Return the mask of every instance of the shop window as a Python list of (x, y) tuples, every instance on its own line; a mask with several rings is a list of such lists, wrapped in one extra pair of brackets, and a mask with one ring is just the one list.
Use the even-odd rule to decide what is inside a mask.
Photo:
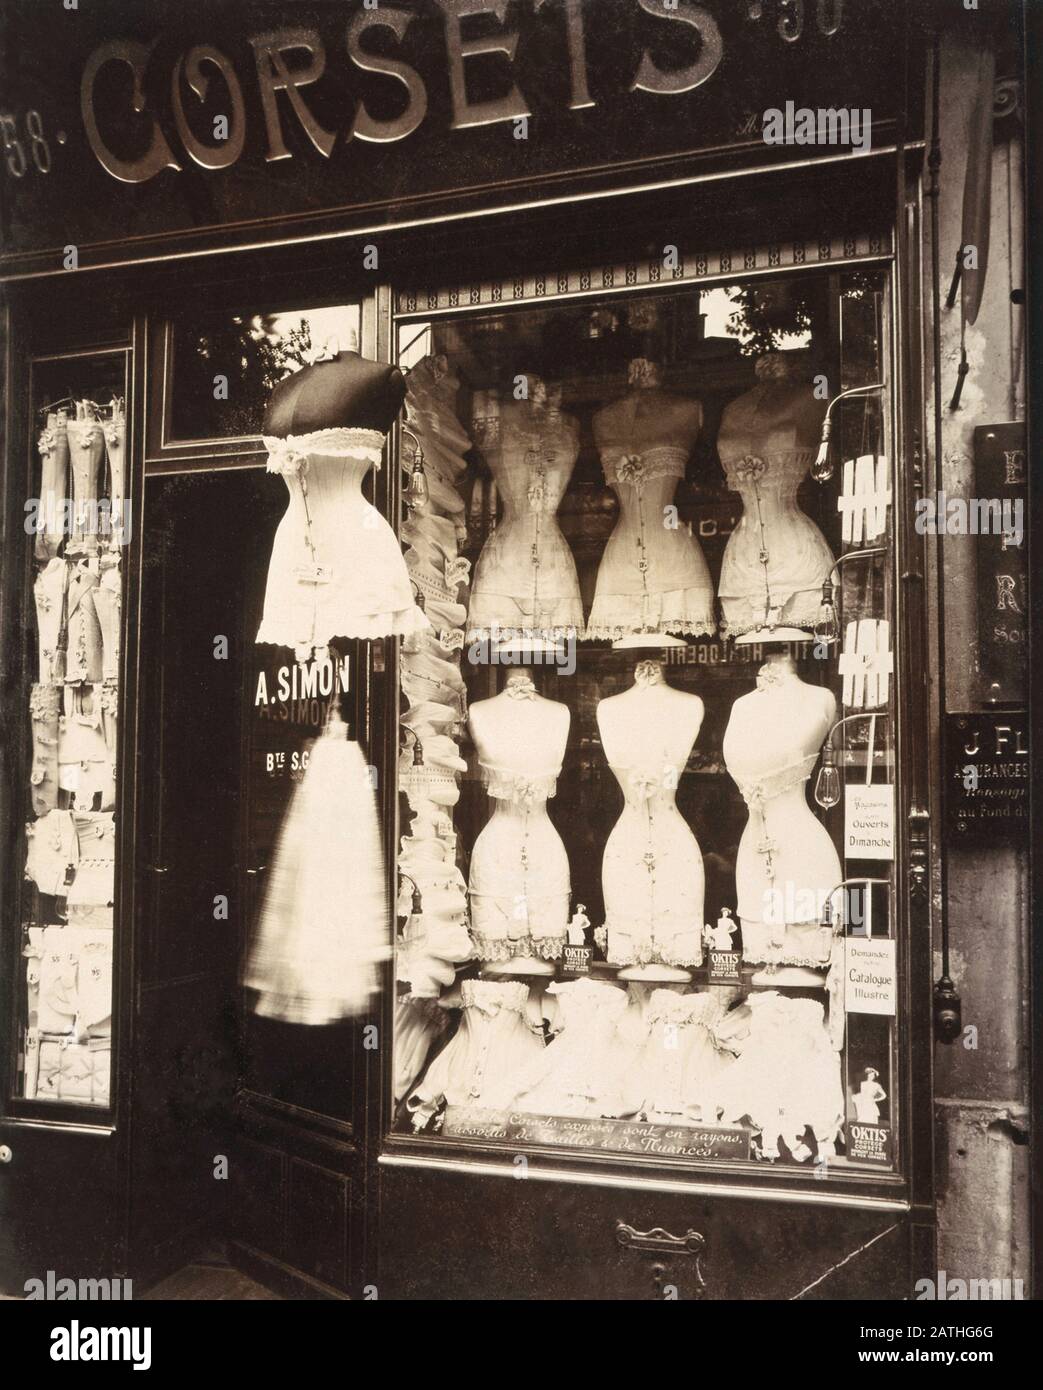
[(892, 1172), (899, 1162), (896, 1050), (901, 942), (894, 914), (896, 650), (894, 627), (889, 275), (871, 265), (678, 288), (454, 312), (453, 292), (400, 298), (399, 358), (409, 382), (403, 443), (406, 561), (436, 634), (401, 650), (400, 834), (393, 1132), (463, 1149), (549, 1147), (694, 1165), (757, 1165), (823, 1177)]
[(25, 527), (32, 577), (26, 698), (25, 873), (21, 900), (22, 930), (19, 968), (18, 1095), (41, 1104), (108, 1107), (110, 1095), (114, 920), (117, 830), (117, 733), (120, 711), (123, 560), (135, 521), (128, 496), (125, 353), (96, 353), (33, 362), (32, 397), (37, 429)]

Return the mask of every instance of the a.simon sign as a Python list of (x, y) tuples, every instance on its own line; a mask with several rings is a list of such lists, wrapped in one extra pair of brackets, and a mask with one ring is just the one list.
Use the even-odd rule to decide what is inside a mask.
[[(431, 206), (462, 195), (502, 199), (573, 176), (585, 180), (648, 163), (712, 157), (746, 146), (754, 159), (769, 154), (761, 136), (765, 109), (793, 106), (870, 110), (874, 140), (886, 139), (901, 94), (893, 89), (900, 32), (893, 0), (385, 0), (134, 0), (3, 0), (0, 45), (7, 67), (0, 116), (0, 233), (5, 260), (75, 245), (145, 241), (330, 213), (391, 220), (405, 207)], [(799, 153), (838, 153), (827, 141)]]

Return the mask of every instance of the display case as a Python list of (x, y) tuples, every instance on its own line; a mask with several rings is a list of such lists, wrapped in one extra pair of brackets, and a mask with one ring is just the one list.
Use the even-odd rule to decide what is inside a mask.
[(30, 379), (35, 436), (21, 541), (27, 568), (24, 715), (24, 875), (19, 902), (22, 931), (15, 1093), (19, 1099), (39, 1104), (49, 1116), (68, 1106), (106, 1113), (110, 1105), (117, 827), (117, 758), (120, 709), (123, 560), (134, 523), (127, 476), (127, 353), (102, 350), (33, 360)]
[(409, 383), (401, 446), (405, 559), (433, 631), (401, 645), (394, 1069), (385, 1152), (419, 1165), (526, 1164), (696, 1181), (756, 1174), (868, 1194), (900, 1184), (906, 1163), (901, 1050), (907, 953), (897, 887), (901, 670), (896, 639), (894, 289), (885, 241), (866, 236), (818, 257), (699, 257), (673, 268), (656, 262), (398, 294), (395, 353)]

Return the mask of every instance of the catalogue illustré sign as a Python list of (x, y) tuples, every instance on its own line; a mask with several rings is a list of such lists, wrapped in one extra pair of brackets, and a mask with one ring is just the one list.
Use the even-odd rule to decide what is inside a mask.
[[(589, 181), (610, 170), (630, 180), (633, 164), (748, 146), (751, 160), (765, 160), (764, 111), (838, 109), (868, 113), (876, 146), (883, 143), (898, 102), (894, 80), (901, 29), (892, 0), (480, 0), (183, 0), (5, 0), (0, 7), (0, 158), (0, 248), (5, 256), (114, 241), (113, 258), (132, 255), (132, 242), (225, 228), (223, 244), (281, 220), (337, 212), (337, 228), (379, 225), (466, 193), (480, 203), (522, 201), (536, 185), (570, 172)], [(796, 150), (774, 147), (775, 156), (806, 158), (839, 152), (832, 145), (802, 144)]]
[(670, 1125), (623, 1120), (540, 1115), (467, 1106), (448, 1106), (442, 1129), (446, 1136), (641, 1154), (647, 1157), (682, 1157), (686, 1158), (744, 1160), (750, 1158), (750, 1133), (741, 1126)]

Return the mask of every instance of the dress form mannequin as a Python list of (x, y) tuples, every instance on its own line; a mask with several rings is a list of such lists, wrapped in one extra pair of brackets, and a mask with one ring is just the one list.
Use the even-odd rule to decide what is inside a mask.
[(395, 532), (362, 495), (362, 483), (371, 468), (380, 464), (384, 437), (399, 412), (405, 393), (405, 380), (397, 369), (344, 351), (328, 361), (319, 361), (276, 384), (263, 421), (270, 471), (284, 476), (290, 502), (277, 530), (269, 566), (263, 617), (255, 641), (293, 648), (300, 662), (322, 653), (333, 637), (369, 639), (392, 635), (408, 636), (431, 626), (416, 602)]
[(527, 671), (513, 671), (499, 695), (470, 705), (469, 723), (484, 781), (494, 805), (492, 816), (476, 840), (471, 857), (469, 881), (472, 933), (486, 974), (553, 975), (552, 960), (562, 954), (566, 938), (571, 885), (566, 850), (545, 809), (563, 762), (571, 717), (568, 706), (539, 696)]
[(663, 509), (670, 505), (702, 426), (701, 403), (662, 391), (660, 367), (642, 357), (630, 362), (627, 395), (594, 414), (593, 429), (608, 483), (619, 499), (620, 515), (601, 560), (594, 602), (584, 635), (589, 639), (613, 639), (621, 646), (679, 646), (676, 634), (695, 635), (714, 632), (712, 583), (699, 543), (685, 527), (669, 528)]
[(555, 518), (579, 453), (579, 425), (575, 418), (560, 410), (560, 388), (552, 392), (541, 379), (530, 376), (531, 399), (504, 403), (499, 416), (499, 441), (488, 452), (488, 464), (504, 503), (504, 516), (484, 545), (476, 567), (469, 608), (469, 640), (476, 640), (500, 627), (525, 634), (508, 642), (514, 651), (549, 649), (555, 633), (576, 633), (584, 624), (576, 563)]
[(758, 673), (758, 688), (738, 699), (733, 705), (723, 743), (724, 762), (747, 802), (751, 815), (740, 842), (736, 862), (736, 885), (745, 961), (769, 967), (753, 977), (754, 984), (820, 987), (830, 957), (832, 931), (821, 926), (826, 897), (844, 875), (831, 837), (808, 806), (805, 789), (825, 738), (836, 717), (836, 699), (828, 689), (807, 684), (799, 678), (788, 650), (771, 653)]
[(701, 727), (704, 709), (701, 698), (668, 687), (659, 662), (641, 661), (635, 671), (635, 686), (598, 703), (597, 720), (605, 755), (623, 791), (625, 806), (606, 843), (602, 871), (606, 918), (606, 950), (610, 962), (625, 965), (618, 978), (684, 982), (692, 977), (684, 967), (701, 964), (704, 878), (701, 853), (697, 841), (675, 806), (675, 791)]
[(719, 588), (726, 634), (744, 642), (801, 640), (808, 637), (821, 601), (822, 586), (835, 560), (819, 528), (796, 504), (797, 489), (809, 470), (819, 440), (826, 403), (815, 398), (801, 354), (776, 353), (763, 354), (757, 362), (758, 385), (725, 407), (718, 436), (718, 450), (729, 486), (743, 497), (744, 515), (726, 545)]

